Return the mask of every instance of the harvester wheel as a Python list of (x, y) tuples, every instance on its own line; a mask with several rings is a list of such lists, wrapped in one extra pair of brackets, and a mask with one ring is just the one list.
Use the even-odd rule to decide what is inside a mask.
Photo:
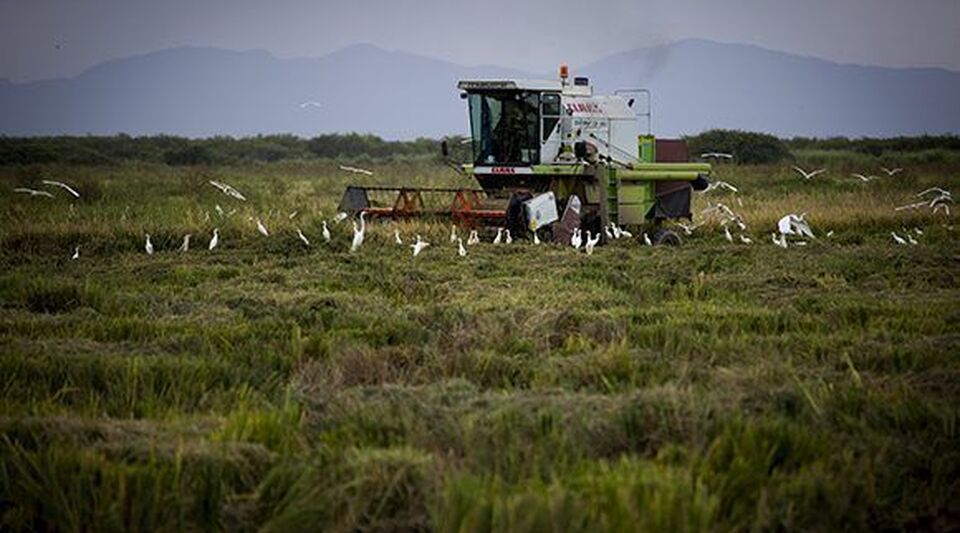
[(651, 239), (652, 244), (656, 246), (660, 245), (673, 246), (680, 246), (682, 242), (681, 238), (674, 232), (665, 228), (660, 228), (655, 231), (652, 236)]

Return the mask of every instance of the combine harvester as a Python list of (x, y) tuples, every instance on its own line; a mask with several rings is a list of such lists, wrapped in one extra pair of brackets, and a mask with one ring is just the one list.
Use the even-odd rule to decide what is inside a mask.
[[(570, 82), (565, 64), (557, 81), (500, 80), (462, 80), (457, 85), (469, 108), (473, 163), (454, 167), (477, 182), (480, 188), (348, 187), (339, 206), (343, 212), (398, 219), (427, 216), (447, 218), (464, 227), (508, 227), (518, 237), (536, 231), (541, 239), (568, 243), (574, 228), (579, 227), (604, 235), (603, 228), (613, 223), (625, 227), (646, 227), (654, 244), (680, 244), (680, 236), (661, 225), (666, 219), (689, 218), (692, 191), (707, 188), (710, 164), (689, 162), (686, 144), (678, 140), (657, 140), (650, 132), (650, 94), (645, 89), (622, 90), (606, 96), (594, 95), (588, 79), (577, 77)], [(442, 146), (444, 157), (449, 155), (445, 141)]]

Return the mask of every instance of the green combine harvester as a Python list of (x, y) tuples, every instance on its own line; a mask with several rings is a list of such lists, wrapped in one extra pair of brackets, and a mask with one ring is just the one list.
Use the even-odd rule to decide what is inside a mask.
[[(348, 187), (340, 204), (341, 211), (396, 218), (427, 216), (450, 217), (461, 226), (508, 227), (517, 237), (537, 232), (540, 239), (568, 243), (575, 227), (601, 234), (611, 225), (649, 230), (653, 244), (680, 244), (679, 235), (662, 226), (665, 220), (693, 217), (690, 208), (692, 191), (706, 189), (711, 168), (707, 163), (691, 163), (683, 140), (659, 140), (650, 134), (650, 93), (640, 89), (616, 91), (613, 95), (595, 96), (587, 78), (568, 79), (566, 66), (561, 67), (559, 80), (462, 80), (457, 85), (468, 104), (471, 130), (472, 164), (458, 165), (456, 169), (477, 182), (480, 188), (444, 189), (394, 187)], [(448, 146), (443, 143), (443, 154), (448, 157)]]

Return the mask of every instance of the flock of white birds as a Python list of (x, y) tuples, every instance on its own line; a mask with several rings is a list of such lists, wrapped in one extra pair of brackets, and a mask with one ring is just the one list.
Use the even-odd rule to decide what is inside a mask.
[[(745, 219), (723, 202), (710, 203), (701, 212), (705, 220), (697, 224), (676, 223), (687, 236), (713, 218), (718, 221), (724, 238), (731, 243), (736, 242), (730, 228), (734, 226), (739, 233), (737, 239), (742, 244), (753, 244), (753, 239), (745, 233), (747, 226)], [(816, 237), (805, 217), (807, 213), (788, 213), (778, 220), (777, 230), (771, 234), (771, 242), (779, 247), (803, 246)], [(603, 236), (609, 242), (624, 238), (633, 238), (632, 233), (613, 222), (603, 228), (603, 235), (575, 229), (569, 243), (573, 249), (591, 255)], [(932, 187), (915, 194), (921, 200), (893, 208), (897, 211), (909, 209), (929, 209), (934, 213), (950, 214), (950, 205), (954, 203), (952, 192), (940, 187)], [(477, 230), (471, 230), (465, 242), (457, 233), (457, 226), (453, 225), (448, 242), (456, 245), (458, 255), (464, 257), (468, 254), (466, 246), (473, 246), (482, 243)], [(353, 235), (349, 251), (356, 252), (363, 246), (367, 228), (364, 212), (353, 222)], [(920, 243), (914, 236), (924, 235), (920, 227), (910, 231), (902, 227), (902, 235), (891, 231), (893, 242), (902, 245), (915, 245)], [(235, 188), (223, 182), (210, 180), (209, 184), (221, 191), (225, 196), (245, 202), (247, 198)], [(741, 188), (724, 181), (713, 181), (703, 192), (727, 191), (736, 195)], [(515, 240), (509, 229), (499, 228), (491, 242), (495, 245), (509, 245)], [(43, 180), (42, 185), (63, 190), (74, 198), (80, 198), (80, 193), (70, 185), (59, 181)], [(432, 244), (417, 234), (414, 241), (408, 245), (412, 250), (412, 256), (417, 257)], [(809, 171), (794, 165), (792, 169), (807, 181), (826, 173), (828, 169), (822, 168)], [(18, 187), (15, 192), (35, 197), (55, 197), (49, 190)], [(264, 238), (272, 234), (260, 218), (249, 217)], [(215, 228), (207, 244), (207, 250), (214, 250), (220, 243), (219, 228)], [(331, 242), (332, 237), (327, 221), (323, 219), (321, 235), (325, 242)], [(156, 250), (149, 234), (145, 235), (144, 251), (152, 256)], [(177, 250), (182, 253), (189, 250), (192, 235), (186, 234)], [(298, 226), (295, 230), (298, 238), (305, 246), (313, 246), (311, 241)], [(351, 167), (340, 166), (342, 170), (372, 176), (372, 171)], [(902, 168), (882, 168), (881, 170), (888, 178), (902, 172)], [(857, 173), (851, 175), (865, 182), (876, 180), (878, 176)], [(339, 224), (350, 216), (342, 211), (333, 218), (333, 224)], [(399, 229), (394, 228), (394, 240), (397, 245), (405, 245)], [(233, 215), (236, 209), (227, 214), (218, 203), (214, 208), (221, 217)], [(728, 154), (708, 153), (700, 157), (727, 158)], [(653, 242), (645, 231), (641, 236), (645, 245), (652, 246)], [(78, 259), (81, 251), (78, 246), (73, 249), (72, 259)], [(539, 236), (533, 231), (532, 241), (534, 245), (540, 244)], [(825, 235), (829, 239), (835, 233), (829, 230)], [(298, 215), (296, 211), (289, 215), (290, 220)], [(738, 205), (742, 207), (742, 200), (737, 196)]]

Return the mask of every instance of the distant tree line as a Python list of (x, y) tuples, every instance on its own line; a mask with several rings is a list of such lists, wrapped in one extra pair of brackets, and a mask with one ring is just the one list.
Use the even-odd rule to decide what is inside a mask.
[(734, 155), (734, 162), (741, 164), (756, 164), (773, 163), (792, 158), (794, 152), (815, 150), (831, 152), (849, 152), (873, 156), (881, 156), (885, 154), (901, 154), (934, 151), (960, 151), (960, 137), (955, 135), (879, 138), (866, 138), (850, 139), (845, 137), (819, 138), (796, 137), (791, 139), (781, 139), (768, 134), (747, 131), (714, 129), (695, 135), (685, 137), (692, 158), (696, 158), (701, 154), (711, 152), (720, 152)]
[[(410, 141), (389, 141), (373, 135), (351, 133), (347, 134), (329, 134), (307, 139), (291, 135), (268, 135), (242, 138), (220, 137), (197, 139), (169, 136), (132, 137), (127, 135), (108, 136), (0, 137), (0, 165), (55, 164), (88, 165), (107, 165), (129, 162), (174, 165), (223, 165), (290, 160), (380, 160), (437, 158), (440, 153), (440, 141), (423, 138)], [(463, 137), (450, 137), (450, 147), (459, 147)]]
[[(404, 160), (429, 160), (439, 158), (440, 140), (421, 138), (410, 141), (388, 141), (374, 135), (351, 133), (347, 134), (327, 134), (307, 139), (291, 135), (268, 135), (242, 138), (224, 137), (193, 139), (171, 136), (154, 136), (134, 137), (126, 135), (104, 136), (0, 137), (0, 166), (40, 164), (109, 165), (134, 162), (172, 165), (225, 165), (298, 160), (377, 161)], [(960, 151), (960, 137), (947, 135), (877, 139), (851, 139), (840, 137), (823, 139), (805, 138), (782, 139), (763, 133), (717, 129), (685, 137), (694, 160), (703, 152), (722, 152), (734, 154), (736, 163), (745, 164), (771, 163), (791, 158), (793, 151), (804, 150), (843, 151), (878, 156), (888, 153), (904, 153), (937, 150)], [(446, 137), (453, 161), (469, 162), (471, 147), (462, 136)]]

